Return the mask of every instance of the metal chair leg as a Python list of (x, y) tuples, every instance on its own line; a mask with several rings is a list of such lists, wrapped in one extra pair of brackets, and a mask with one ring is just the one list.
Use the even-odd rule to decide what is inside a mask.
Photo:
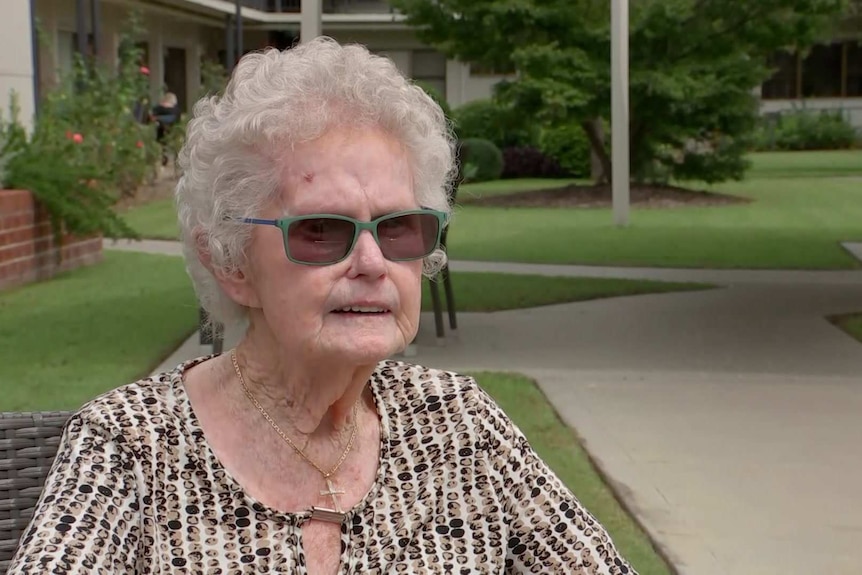
[(432, 301), (435, 321), (436, 333), (439, 342), (441, 342), (445, 336), (442, 314), (442, 306), (440, 297), (438, 281), (437, 282), (438, 277), (429, 279), (429, 285)]
[(450, 271), (447, 264), (442, 271), (442, 276), (447, 306), (450, 329), (454, 331), (457, 330), (456, 305), (455, 304)]

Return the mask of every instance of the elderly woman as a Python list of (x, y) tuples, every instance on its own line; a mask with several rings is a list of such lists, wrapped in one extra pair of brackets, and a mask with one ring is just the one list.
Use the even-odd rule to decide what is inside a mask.
[(448, 216), (447, 188), (453, 179), (453, 144), (442, 110), (421, 90), (404, 79), (391, 62), (357, 46), (343, 47), (329, 39), (318, 39), (284, 52), (272, 50), (246, 56), (238, 65), (223, 97), (200, 101), (188, 130), (177, 201), (188, 268), (202, 303), (215, 321), (248, 320), (247, 333), (236, 348), (223, 355), (193, 360), (170, 372), (114, 390), (92, 401), (72, 417), (31, 526), (25, 535), (9, 573), (543, 573), (632, 573), (598, 523), (532, 450), (522, 434), (471, 378), (390, 360), (415, 337), (419, 319), (422, 272), (440, 266), (439, 236)]

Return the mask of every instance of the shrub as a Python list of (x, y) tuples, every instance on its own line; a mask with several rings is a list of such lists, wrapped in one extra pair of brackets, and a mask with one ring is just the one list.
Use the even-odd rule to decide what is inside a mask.
[(500, 148), (529, 146), (536, 142), (536, 130), (530, 121), (529, 117), (490, 99), (483, 99), (469, 102), (453, 110), (453, 118), (458, 136), (463, 139), (472, 138), (479, 138), (489, 140)]
[(208, 59), (204, 59), (201, 63), (201, 80), (200, 91), (197, 100), (207, 95), (216, 95), (221, 96), (228, 82), (228, 74), (222, 63), (216, 60)]
[(19, 123), (17, 105), (13, 99), (10, 120), (0, 122), (5, 162), (4, 184), (10, 187), (29, 190), (48, 211), (56, 235), (66, 232), (76, 234), (100, 233), (109, 237), (135, 237), (135, 233), (112, 209), (119, 194), (133, 194), (146, 179), (154, 174), (159, 151), (153, 126), (140, 124), (135, 115), (141, 108), (148, 83), (146, 71), (140, 67), (141, 52), (134, 40), (140, 33), (133, 16), (131, 31), (123, 35), (120, 44), (118, 68), (114, 68), (77, 58), (72, 73), (62, 79), (59, 87), (45, 95), (29, 136)]
[(762, 118), (754, 137), (754, 147), (758, 150), (816, 150), (847, 149), (853, 147), (859, 135), (854, 127), (845, 117), (841, 111), (823, 110), (819, 111), (801, 110), (795, 110), (787, 112), (769, 115)]
[(77, 145), (67, 150), (66, 160), (82, 167), (116, 196), (132, 195), (145, 180), (155, 176), (155, 166), (161, 150), (155, 140), (155, 128), (151, 125), (142, 124), (136, 114), (141, 113), (146, 116), (148, 105), (146, 99), (149, 83), (147, 70), (141, 66), (142, 50), (135, 42), (142, 32), (134, 15), (120, 39), (117, 68), (76, 57), (72, 71), (62, 79), (58, 88), (47, 93), (42, 101), (39, 115), (34, 126), (33, 142), (47, 151), (59, 140), (74, 138)]
[(134, 233), (112, 209), (114, 198), (105, 191), (103, 183), (98, 179), (101, 173), (94, 165), (68, 160), (78, 153), (76, 149), (80, 144), (74, 137), (56, 136), (51, 132), (40, 128), (38, 121), (30, 140), (19, 122), (17, 102), (14, 97), (10, 106), (10, 119), (0, 121), (0, 161), (4, 166), (0, 187), (29, 190), (49, 212), (55, 235), (60, 236), (63, 231), (75, 234), (101, 233), (109, 237), (135, 237)]
[(3, 120), (0, 116), (0, 189), (6, 189), (9, 178), (9, 165), (12, 160), (18, 153), (16, 142), (16, 138), (26, 138), (25, 134), (16, 134)]
[(591, 172), (591, 148), (585, 132), (577, 123), (557, 126), (547, 126), (541, 131), (539, 149), (545, 154), (556, 160), (565, 172), (572, 177), (589, 177)]
[(504, 164), (502, 178), (552, 178), (565, 177), (567, 173), (556, 160), (548, 156), (536, 148), (531, 146), (513, 147), (506, 148), (502, 151)]
[(462, 169), (462, 177), (466, 180), (477, 182), (500, 179), (503, 168), (503, 157), (500, 149), (488, 140), (477, 138), (469, 138), (460, 141), (459, 152)]

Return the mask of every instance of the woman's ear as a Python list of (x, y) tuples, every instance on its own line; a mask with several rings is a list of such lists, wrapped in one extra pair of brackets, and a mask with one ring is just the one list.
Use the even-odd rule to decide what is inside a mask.
[(209, 238), (203, 230), (196, 228), (194, 234), (196, 252), (200, 261), (213, 276), (226, 294), (239, 305), (250, 308), (260, 308), (259, 300), (252, 280), (239, 265), (233, 269), (226, 269), (215, 262), (211, 250)]

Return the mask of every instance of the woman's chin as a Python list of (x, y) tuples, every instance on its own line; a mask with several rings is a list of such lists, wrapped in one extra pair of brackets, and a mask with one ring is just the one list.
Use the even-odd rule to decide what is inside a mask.
[(332, 350), (339, 360), (349, 363), (359, 365), (374, 363), (384, 360), (401, 351), (406, 347), (402, 340), (378, 334), (379, 335), (364, 335), (333, 343)]

